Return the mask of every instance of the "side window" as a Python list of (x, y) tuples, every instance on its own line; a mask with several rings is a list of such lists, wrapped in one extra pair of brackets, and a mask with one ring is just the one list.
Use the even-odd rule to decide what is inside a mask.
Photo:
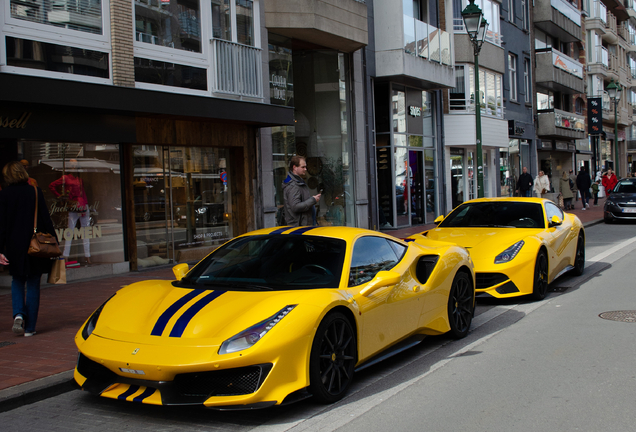
[(349, 280), (349, 287), (360, 285), (373, 279), (379, 271), (388, 270), (392, 268), (399, 262), (399, 258), (392, 247), (385, 238), (369, 236), (358, 239), (355, 244), (353, 249)]
[(557, 206), (553, 204), (548, 202), (549, 203), (545, 203), (546, 215), (549, 223), (552, 217), (556, 215), (557, 216), (562, 220), (564, 220), (564, 215), (562, 211)]

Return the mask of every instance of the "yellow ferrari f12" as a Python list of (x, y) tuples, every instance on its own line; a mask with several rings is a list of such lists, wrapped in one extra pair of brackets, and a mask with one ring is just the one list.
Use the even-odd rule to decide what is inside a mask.
[(468, 333), (474, 312), (474, 268), (466, 248), (423, 238), (408, 243), (374, 231), (340, 227), (283, 227), (260, 230), (236, 238), (214, 251), (189, 271), (186, 263), (175, 266), (176, 281), (143, 281), (123, 288), (96, 310), (75, 336), (79, 354), (74, 380), (85, 390), (104, 397), (149, 404), (168, 405), (196, 404), (223, 409), (256, 408), (291, 402), (310, 396), (328, 404), (345, 396), (355, 371), (420, 342), (425, 336), (449, 333), (459, 339)]

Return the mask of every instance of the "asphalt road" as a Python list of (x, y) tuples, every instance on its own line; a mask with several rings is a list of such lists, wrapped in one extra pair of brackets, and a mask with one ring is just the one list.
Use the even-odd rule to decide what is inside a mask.
[(636, 419), (636, 324), (603, 320), (598, 315), (605, 311), (636, 310), (636, 290), (632, 268), (636, 266), (636, 231), (633, 225), (601, 225), (587, 228), (587, 271), (583, 279), (562, 278), (551, 285), (552, 293), (542, 302), (480, 300), (471, 332), (467, 338), (457, 342), (443, 336), (429, 338), (414, 348), (359, 373), (348, 397), (333, 406), (319, 405), (309, 400), (285, 407), (245, 412), (220, 412), (188, 407), (156, 407), (97, 398), (80, 391), (74, 391), (0, 414), (1, 429), (9, 431), (255, 431), (264, 432), (295, 431), (405, 431), (410, 430), (445, 431), (584, 431), (633, 430)]

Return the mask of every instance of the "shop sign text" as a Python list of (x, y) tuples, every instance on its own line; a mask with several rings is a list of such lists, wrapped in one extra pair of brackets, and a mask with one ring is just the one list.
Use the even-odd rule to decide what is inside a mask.
[(4, 128), (17, 129), (26, 129), (26, 124), (32, 113), (24, 112), (20, 118), (16, 118), (4, 117), (0, 116), (0, 127)]

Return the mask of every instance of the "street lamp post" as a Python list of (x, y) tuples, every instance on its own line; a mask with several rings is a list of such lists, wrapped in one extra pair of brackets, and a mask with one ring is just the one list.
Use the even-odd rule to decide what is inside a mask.
[(618, 141), (618, 115), (617, 106), (621, 96), (622, 88), (619, 84), (614, 83), (613, 78), (608, 86), (607, 84), (606, 90), (608, 93), (611, 100), (612, 98), (614, 105), (614, 132), (615, 154), (615, 159), (614, 170), (618, 179), (620, 177), (619, 170), (619, 164)]
[(474, 4), (474, 0), (469, 0), (469, 3), (461, 13), (464, 25), (474, 49), (475, 83), (475, 95), (476, 135), (476, 150), (477, 184), (478, 188), (477, 193), (478, 198), (484, 197), (483, 173), (483, 162), (481, 126), (481, 97), (479, 83), (479, 64), (478, 60), (480, 51), (485, 39), (488, 25), (487, 21), (483, 18), (483, 14), (480, 8)]

